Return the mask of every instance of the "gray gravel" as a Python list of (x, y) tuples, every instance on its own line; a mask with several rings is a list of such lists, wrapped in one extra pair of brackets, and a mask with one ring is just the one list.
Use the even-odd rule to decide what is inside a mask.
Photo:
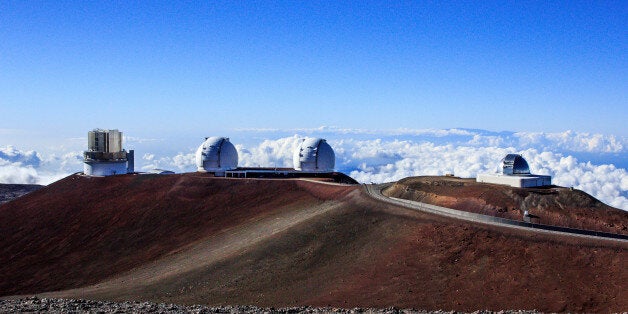
[[(171, 304), (144, 302), (119, 302), (44, 298), (30, 297), (30, 298), (11, 300), (0, 300), (0, 313), (13, 313), (17, 312), (36, 313), (269, 313), (384, 313), (388, 314), (405, 313), (461, 313), (450, 311), (427, 311), (391, 308), (381, 309), (357, 308), (351, 309), (329, 308), (300, 307), (284, 308), (263, 308), (252, 306), (231, 306), (211, 307), (198, 305), (188, 306)], [(484, 311), (476, 311), (475, 313), (514, 313), (518, 314), (539, 313), (535, 311), (502, 311), (498, 312)]]

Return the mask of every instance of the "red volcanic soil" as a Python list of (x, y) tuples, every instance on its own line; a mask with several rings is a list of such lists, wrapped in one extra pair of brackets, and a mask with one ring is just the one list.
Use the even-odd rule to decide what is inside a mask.
[(508, 186), (476, 182), (475, 179), (465, 179), (454, 177), (421, 176), (402, 179), (389, 188), (384, 193), (389, 196), (407, 199), (460, 210), (517, 220), (522, 220), (524, 211), (539, 217), (541, 223), (545, 224), (623, 234), (628, 234), (628, 212), (608, 206), (582, 191), (557, 186), (534, 188), (516, 188)]
[(304, 203), (312, 206), (348, 193), (356, 187), (333, 187), (297, 181), (274, 181), (269, 186), (268, 182), (252, 180), (218, 179), (195, 175), (131, 175), (99, 178), (73, 175), (15, 201), (0, 207), (0, 295), (48, 291), (91, 284), (183, 248), (196, 241), (252, 219), (259, 219), (276, 211), (285, 211)]
[(54, 297), (118, 300), (144, 300), (173, 303), (221, 305), (249, 304), (276, 307), (300, 305), (344, 307), (389, 307), (472, 311), (480, 309), (534, 309), (545, 311), (607, 312), (628, 310), (628, 243), (554, 235), (468, 223), (423, 213), (373, 200), (359, 187), (293, 180), (223, 179), (194, 174), (179, 175), (130, 175), (100, 178), (72, 176), (0, 207), (0, 295), (33, 294)]

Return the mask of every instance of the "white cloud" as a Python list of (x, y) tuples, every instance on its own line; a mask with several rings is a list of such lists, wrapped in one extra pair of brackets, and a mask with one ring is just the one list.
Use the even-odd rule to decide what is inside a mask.
[(0, 183), (27, 184), (48, 184), (77, 171), (82, 171), (82, 152), (77, 152), (51, 153), (42, 157), (40, 153), (30, 150), (25, 151), (18, 149), (13, 146), (0, 147)]
[(322, 126), (317, 128), (296, 128), (288, 129), (266, 128), (241, 128), (234, 130), (239, 132), (262, 133), (294, 133), (311, 135), (312, 134), (332, 134), (355, 135), (366, 135), (389, 136), (424, 136), (443, 137), (455, 135), (470, 136), (474, 135), (475, 133), (469, 130), (461, 129), (411, 129), (407, 128), (389, 129), (370, 129), (348, 128), (342, 128), (334, 126)]
[[(280, 136), (275, 139), (259, 138), (259, 133), (252, 131), (246, 136), (250, 141), (247, 145), (234, 143), (239, 155), (239, 165), (245, 167), (292, 167), (292, 153), (304, 136), (321, 136), (326, 138), (336, 153), (336, 169), (344, 172), (361, 182), (382, 182), (395, 181), (409, 176), (454, 174), (463, 177), (474, 177), (481, 172), (493, 172), (502, 157), (509, 153), (520, 153), (525, 156), (533, 172), (552, 175), (554, 184), (580, 189), (613, 206), (628, 210), (628, 175), (625, 168), (614, 165), (616, 156), (625, 153), (628, 146), (625, 138), (596, 134), (581, 133), (570, 131), (555, 133), (523, 132), (491, 132), (479, 130), (411, 130), (405, 129), (384, 131), (380, 137), (374, 131), (323, 127), (316, 129), (307, 129), (302, 134)], [(64, 151), (42, 154), (32, 150), (20, 150), (12, 146), (0, 147), (0, 182), (46, 184), (77, 171), (82, 171), (82, 151)], [(181, 151), (171, 154), (160, 150), (137, 152), (143, 156), (136, 159), (136, 170), (164, 169), (179, 172), (196, 171), (194, 153), (195, 147), (174, 147)], [(575, 152), (585, 152), (601, 156), (595, 164), (586, 160), (580, 160)]]
[(545, 152), (539, 153), (532, 149), (525, 152), (524, 155), (528, 161), (532, 169), (536, 169), (538, 173), (547, 174), (552, 175), (553, 184), (564, 186), (577, 188), (587, 192), (597, 198), (612, 206), (628, 210), (628, 172), (622, 168), (616, 168), (613, 164), (594, 165), (589, 162), (579, 162), (574, 156), (562, 156), (561, 154)]
[[(528, 161), (533, 172), (552, 175), (553, 183), (557, 185), (577, 188), (586, 192), (612, 206), (628, 210), (628, 174), (625, 168), (616, 168), (613, 164), (594, 165), (589, 162), (580, 162), (574, 157), (548, 152), (539, 152), (535, 149), (529, 149), (522, 151), (518, 151), (513, 148), (452, 146), (452, 145), (437, 146), (430, 143), (384, 142), (380, 140), (375, 140), (368, 143), (361, 142), (353, 150), (357, 153), (351, 157), (357, 156), (370, 161), (370, 163), (358, 163), (350, 173), (352, 177), (361, 182), (373, 182), (377, 183), (395, 181), (408, 176), (425, 175), (442, 175), (450, 172), (462, 177), (475, 177), (478, 173), (494, 171), (502, 157), (509, 153), (517, 152), (522, 153)], [(391, 158), (390, 152), (400, 152), (404, 152)]]
[[(395, 181), (408, 176), (427, 175), (443, 175), (449, 172), (462, 177), (472, 177), (481, 172), (491, 172), (496, 168), (497, 164), (505, 154), (515, 151), (511, 148), (499, 148), (489, 147), (485, 148), (465, 147), (457, 147), (453, 145), (435, 145), (431, 143), (417, 143), (401, 141), (384, 142), (380, 140), (376, 140), (369, 143), (360, 142), (356, 148), (358, 160), (363, 159), (370, 160), (371, 167), (366, 170), (359, 168), (350, 172), (351, 176), (362, 182), (380, 182)], [(376, 162), (379, 157), (381, 162)]]
[(7, 146), (3, 147), (0, 147), (0, 182), (5, 183), (19, 183), (34, 184), (38, 182), (38, 174), (36, 169), (41, 163), (41, 157), (34, 151), (22, 151), (12, 146)]
[(521, 146), (534, 147), (542, 146), (544, 148), (559, 147), (566, 150), (584, 152), (593, 152), (616, 153), (624, 151), (627, 143), (625, 139), (619, 139), (612, 135), (592, 134), (575, 132), (570, 130), (565, 132), (555, 133), (535, 133), (525, 132), (515, 133), (514, 136), (518, 138)]
[(0, 183), (19, 184), (34, 184), (38, 183), (38, 173), (33, 167), (29, 166), (23, 166), (19, 164), (4, 164), (0, 166)]
[[(151, 138), (143, 138), (125, 135), (124, 133), (123, 138), (123, 142), (127, 144), (137, 143), (141, 143), (158, 142), (163, 141), (163, 139)], [(85, 139), (80, 139), (83, 140)]]
[[(450, 172), (462, 177), (475, 177), (478, 173), (494, 171), (503, 156), (509, 153), (523, 153), (535, 173), (552, 175), (554, 184), (565, 186), (572, 186), (585, 191), (597, 198), (613, 206), (628, 210), (628, 176), (625, 169), (606, 164), (598, 165), (579, 161), (573, 156), (530, 148), (524, 149), (494, 146), (476, 147), (472, 145), (460, 146), (451, 144), (439, 145), (429, 142), (418, 143), (410, 140), (392, 140), (388, 141), (380, 139), (366, 140), (341, 139), (329, 141), (336, 153), (336, 168), (346, 172), (360, 182), (384, 182), (395, 181), (409, 176), (426, 175), (443, 175)], [(247, 148), (237, 144), (242, 166), (291, 166), (292, 151), (296, 146), (299, 136), (295, 136), (273, 140), (265, 140), (259, 145)]]
[(613, 135), (593, 134), (570, 131), (553, 133), (533, 132), (501, 133), (494, 134), (480, 132), (474, 135), (467, 143), (474, 146), (510, 146), (523, 149), (534, 148), (541, 150), (553, 150), (579, 152), (616, 153), (625, 152), (628, 148), (628, 139), (617, 137)]
[(195, 168), (195, 154), (191, 153), (183, 154), (185, 153), (180, 153), (173, 157), (173, 163), (175, 167), (181, 171), (188, 169)]
[(147, 161), (149, 162), (153, 160), (155, 158), (155, 154), (145, 153), (142, 158)]
[(594, 134), (569, 130), (562, 132), (547, 133), (543, 132), (493, 132), (484, 130), (468, 129), (409, 129), (405, 128), (381, 130), (373, 129), (342, 128), (331, 126), (323, 126), (316, 128), (272, 129), (238, 129), (234, 131), (255, 134), (275, 134), (270, 137), (283, 137), (287, 135), (296, 133), (311, 136), (333, 137), (350, 135), (355, 139), (359, 138), (368, 140), (384, 137), (411, 140), (415, 142), (432, 142), (439, 145), (450, 144), (480, 147), (488, 146), (495, 147), (514, 147), (518, 149), (534, 148), (542, 150), (598, 153), (619, 153), (628, 151), (628, 138), (612, 135)]
[(42, 162), (40, 169), (42, 169), (53, 172), (62, 172), (68, 174), (83, 170), (83, 153), (79, 151), (72, 151), (74, 152), (58, 153), (51, 153), (43, 157)]
[(141, 170), (146, 171), (154, 169), (160, 169), (169, 170), (177, 172), (190, 172), (196, 170), (195, 163), (195, 157), (193, 153), (185, 153), (179, 152), (178, 154), (172, 157), (167, 156), (163, 157), (156, 158), (156, 155), (152, 153), (145, 153), (141, 161), (136, 161), (136, 163), (140, 162), (139, 166)]
[(22, 151), (17, 149), (13, 146), (9, 145), (10, 146), (0, 147), (0, 160), (1, 160), (26, 166), (31, 166), (36, 167), (40, 165), (41, 159), (39, 155), (34, 151)]
[(299, 136), (295, 135), (294, 136), (275, 140), (264, 140), (255, 147), (247, 148), (240, 144), (235, 145), (238, 152), (239, 159), (238, 166), (249, 167), (256, 167), (260, 166), (265, 167), (292, 167), (292, 155), (299, 143)]

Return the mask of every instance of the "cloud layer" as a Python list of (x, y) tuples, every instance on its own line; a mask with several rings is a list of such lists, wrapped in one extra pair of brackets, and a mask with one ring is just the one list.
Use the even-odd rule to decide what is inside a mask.
[(404, 129), (382, 130), (353, 129), (333, 127), (320, 127), (307, 129), (239, 129), (238, 131), (248, 133), (277, 134), (301, 134), (309, 136), (330, 137), (347, 136), (354, 139), (392, 138), (397, 139), (412, 140), (417, 142), (428, 141), (437, 144), (446, 144), (465, 145), (477, 147), (484, 146), (515, 147), (520, 149), (535, 148), (541, 150), (547, 150), (577, 152), (606, 153), (628, 152), (628, 138), (612, 135), (594, 134), (569, 130), (562, 132), (512, 132), (508, 131), (494, 132), (484, 130), (470, 129)]
[(21, 151), (12, 146), (8, 146), (4, 147), (0, 147), (0, 182), (5, 183), (21, 183), (32, 184), (37, 183), (39, 177), (36, 168), (41, 164), (41, 159), (35, 151)]
[[(440, 130), (398, 130), (376, 131), (331, 128), (301, 129), (297, 134), (285, 135), (286, 130), (238, 130), (243, 137), (256, 139), (243, 144), (234, 141), (239, 155), (239, 166), (292, 167), (292, 154), (300, 138), (308, 136), (325, 137), (336, 152), (336, 168), (361, 182), (382, 182), (395, 181), (408, 176), (453, 174), (463, 177), (474, 177), (479, 173), (494, 171), (502, 157), (509, 153), (520, 153), (527, 159), (533, 173), (553, 175), (553, 184), (581, 189), (612, 206), (628, 210), (628, 174), (621, 158), (626, 155), (628, 144), (625, 138), (605, 135), (581, 133), (569, 131), (559, 133), (499, 132), (460, 129)], [(48, 154), (41, 154), (31, 150), (21, 151), (12, 146), (0, 147), (0, 183), (34, 183), (47, 184), (68, 174), (82, 170), (81, 152), (60, 152)], [(146, 151), (137, 145), (136, 150), (136, 170), (165, 169), (180, 172), (195, 171), (194, 158), (195, 147), (187, 147), (172, 155), (152, 148)], [(585, 152), (587, 157), (595, 157), (598, 161), (594, 163), (578, 156)]]

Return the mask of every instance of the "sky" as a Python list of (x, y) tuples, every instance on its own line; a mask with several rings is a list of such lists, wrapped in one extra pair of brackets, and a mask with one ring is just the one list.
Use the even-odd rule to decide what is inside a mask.
[(1, 1), (0, 6), (0, 112), (3, 128), (13, 129), (50, 127), (68, 134), (97, 126), (114, 127), (135, 132), (183, 132), (197, 130), (217, 131), (237, 127), (263, 128), (267, 127), (288, 128), (331, 126), (358, 128), (476, 128), (494, 131), (562, 131), (570, 129), (627, 136), (626, 120), (628, 79), (628, 4), (624, 1), (481, 2), (297, 1), (206, 1), (200, 2), (153, 1)]
[(386, 181), (408, 175), (437, 174), (452, 171), (468, 176), (492, 169), (505, 152), (523, 153), (540, 171), (557, 175), (558, 183), (578, 187), (609, 203), (628, 210), (628, 127), (628, 3), (624, 1), (450, 1), (0, 1), (0, 182), (47, 183), (81, 169), (80, 156), (86, 145), (86, 132), (94, 128), (117, 128), (125, 133), (125, 146), (136, 150), (138, 168), (167, 167), (177, 171), (191, 171), (190, 156), (205, 136), (229, 136), (238, 146), (242, 164), (289, 163), (288, 154), (297, 137), (314, 136), (327, 138), (337, 152), (337, 168), (363, 181)]

